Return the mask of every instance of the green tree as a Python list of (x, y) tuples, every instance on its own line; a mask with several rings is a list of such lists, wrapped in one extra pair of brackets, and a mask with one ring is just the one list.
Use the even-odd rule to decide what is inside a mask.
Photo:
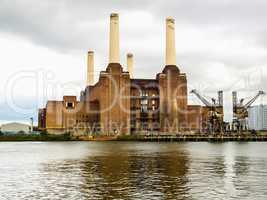
[(40, 132), (40, 136), (44, 136), (42, 137), (48, 136), (48, 134), (46, 130), (44, 130)]

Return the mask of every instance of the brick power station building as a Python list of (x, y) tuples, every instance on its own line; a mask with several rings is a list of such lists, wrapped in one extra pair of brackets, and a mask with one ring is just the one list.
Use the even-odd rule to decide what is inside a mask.
[(45, 108), (39, 110), (39, 114), (38, 125), (40, 130), (46, 130), (50, 133), (59, 134), (68, 131), (78, 134), (92, 133), (103, 134), (138, 134), (144, 132), (154, 132), (171, 133), (176, 134), (187, 130), (200, 131), (205, 112), (201, 106), (193, 105), (188, 105), (187, 98), (187, 81), (186, 74), (181, 72), (176, 63), (175, 34), (175, 21), (171, 18), (166, 18), (166, 60), (161, 72), (156, 74), (154, 79), (133, 78), (133, 54), (127, 54), (127, 70), (120, 64), (119, 51), (119, 18), (118, 14), (110, 14), (109, 63), (105, 70), (100, 72), (98, 81), (94, 84), (94, 52), (88, 51), (87, 76), (87, 85), (84, 91), (82, 91), (79, 102), (75, 96), (64, 96), (62, 101), (48, 101)]

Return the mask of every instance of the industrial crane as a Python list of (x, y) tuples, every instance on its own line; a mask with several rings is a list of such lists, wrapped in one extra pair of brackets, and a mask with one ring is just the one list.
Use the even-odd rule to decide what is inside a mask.
[(200, 95), (196, 89), (193, 89), (190, 93), (194, 94), (200, 99), (203, 104), (209, 107), (213, 107), (213, 104), (211, 103), (202, 96)]
[(233, 117), (234, 117), (233, 121), (234, 127), (238, 130), (236, 131), (241, 131), (247, 128), (247, 124), (246, 120), (248, 116), (248, 109), (261, 95), (265, 95), (265, 92), (263, 91), (258, 91), (258, 93), (252, 98), (244, 105), (243, 106), (244, 99), (243, 97), (238, 104), (237, 101), (238, 103), (237, 93), (235, 90), (232, 94), (233, 96)]
[(222, 110), (223, 104), (223, 92), (221, 91), (218, 92), (218, 103), (216, 103), (216, 99), (215, 98), (211, 98), (211, 102), (209, 101), (198, 92), (198, 91), (194, 89), (189, 93), (195, 94), (201, 101), (206, 107), (204, 107), (204, 109), (206, 108), (208, 109), (207, 118), (205, 123), (203, 126), (209, 133), (220, 132), (222, 131), (223, 119), (223, 113), (222, 115), (223, 109)]

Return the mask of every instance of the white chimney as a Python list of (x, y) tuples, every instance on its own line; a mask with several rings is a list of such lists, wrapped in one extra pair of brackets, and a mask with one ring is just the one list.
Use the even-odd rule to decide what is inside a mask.
[(127, 55), (127, 65), (128, 71), (130, 75), (130, 78), (133, 78), (133, 54), (129, 53)]
[(94, 52), (92, 51), (88, 51), (87, 64), (87, 86), (91, 86), (94, 85)]
[(120, 62), (119, 55), (119, 15), (116, 13), (112, 13), (110, 16), (110, 36), (109, 40), (110, 44), (109, 49), (109, 63), (118, 63)]
[(166, 65), (176, 65), (176, 57), (175, 40), (175, 20), (172, 18), (167, 18), (166, 21)]

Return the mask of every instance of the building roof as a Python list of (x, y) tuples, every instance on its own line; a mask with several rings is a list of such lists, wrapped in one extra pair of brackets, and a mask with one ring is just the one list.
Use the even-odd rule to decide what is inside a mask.
[(133, 87), (134, 85), (143, 87), (148, 88), (156, 88), (160, 87), (158, 85), (158, 81), (155, 79), (131, 79), (131, 83)]
[(1, 127), (6, 126), (28, 126), (29, 128), (30, 125), (16, 122), (9, 122), (11, 123), (6, 123), (1, 125)]
[(10, 123), (2, 124), (1, 129), (2, 132), (15, 133), (22, 132), (20, 131), (27, 133), (29, 133), (30, 129), (30, 126), (27, 124), (20, 123), (16, 122), (12, 122)]

